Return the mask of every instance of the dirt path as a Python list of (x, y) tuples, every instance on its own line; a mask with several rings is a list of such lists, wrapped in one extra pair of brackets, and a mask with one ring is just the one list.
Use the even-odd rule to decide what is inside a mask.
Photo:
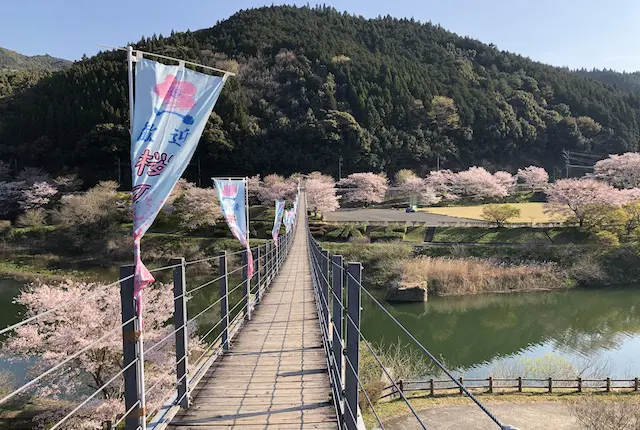
[[(580, 428), (576, 420), (570, 414), (565, 402), (557, 401), (550, 402), (520, 403), (489, 403), (488, 407), (502, 422), (522, 430), (579, 430)], [(428, 429), (449, 430), (458, 429), (473, 430), (497, 429), (498, 428), (476, 405), (456, 405), (454, 406), (436, 406), (419, 412), (420, 417)], [(403, 430), (418, 429), (422, 428), (413, 416), (405, 416), (385, 423), (385, 428)]]

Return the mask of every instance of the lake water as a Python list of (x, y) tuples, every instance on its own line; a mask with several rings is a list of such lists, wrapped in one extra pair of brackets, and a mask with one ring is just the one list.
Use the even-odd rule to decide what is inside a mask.
[[(520, 357), (533, 357), (555, 353), (579, 365), (587, 360), (596, 360), (600, 363), (606, 363), (611, 377), (618, 378), (631, 378), (640, 375), (640, 286), (623, 289), (579, 290), (556, 292), (466, 296), (462, 297), (430, 298), (427, 303), (394, 305), (386, 304), (387, 308), (425, 346), (437, 357), (442, 357), (449, 367), (462, 370), (467, 378), (486, 377), (501, 363), (516, 360)], [(405, 335), (363, 293), (362, 330), (367, 339), (375, 343), (409, 342)], [(11, 302), (24, 283), (0, 278), (0, 327), (5, 327), (22, 319), (23, 308)], [(189, 303), (188, 315), (194, 315), (218, 298), (218, 287), (201, 289)], [(207, 330), (219, 320), (219, 311), (216, 306), (200, 318), (201, 330)], [(14, 363), (10, 365), (0, 358), (0, 370), (11, 370), (17, 381), (24, 380), (25, 366)], [(230, 303), (240, 300), (241, 292), (237, 291)], [(233, 286), (240, 280), (233, 279)]]
[[(427, 303), (386, 305), (389, 311), (426, 347), (437, 357), (442, 357), (449, 367), (462, 370), (467, 378), (487, 377), (493, 370), (521, 357), (536, 357), (551, 353), (564, 357), (580, 368), (587, 362), (596, 362), (607, 367), (607, 372), (614, 378), (632, 378), (640, 375), (640, 287), (621, 289), (581, 290), (558, 292), (485, 295), (458, 297), (430, 298)], [(363, 299), (362, 323), (364, 335), (373, 342), (393, 343), (410, 341), (371, 301)]]

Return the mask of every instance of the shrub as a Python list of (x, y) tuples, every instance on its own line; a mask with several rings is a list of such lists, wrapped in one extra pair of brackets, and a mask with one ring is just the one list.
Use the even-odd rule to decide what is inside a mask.
[(87, 247), (91, 248), (95, 251), (108, 251), (108, 243), (121, 234), (120, 221), (121, 215), (117, 204), (118, 198), (117, 183), (110, 181), (100, 183), (95, 187), (83, 194), (63, 196), (59, 210), (54, 215), (54, 219), (62, 226), (61, 233), (74, 247), (82, 248), (85, 252)]
[(28, 210), (19, 216), (16, 221), (16, 225), (20, 227), (41, 227), (46, 225), (46, 214), (45, 209), (39, 208)]
[(587, 430), (635, 430), (640, 429), (640, 404), (637, 400), (631, 399), (616, 399), (615, 401), (607, 399), (600, 399), (593, 397), (589, 397), (569, 404), (569, 408), (572, 414), (580, 424), (580, 428)]
[(348, 227), (342, 228), (344, 227), (334, 227), (334, 228), (326, 233), (325, 237), (328, 239), (336, 239), (340, 237), (343, 231), (348, 229)]
[(361, 236), (355, 235), (353, 235), (353, 236), (349, 238), (348, 242), (354, 245), (360, 245), (369, 244), (371, 241), (369, 237), (360, 235)]
[(402, 240), (404, 237), (404, 232), (393, 231), (392, 227), (388, 227), (381, 231), (374, 231), (369, 234), (369, 237), (373, 240), (379, 241)]
[[(388, 373), (394, 381), (415, 379), (437, 374), (432, 364), (419, 352), (399, 341), (393, 344), (370, 345), (375, 354), (385, 367), (386, 373), (382, 369), (370, 350), (364, 343), (360, 343), (360, 378), (363, 386), (372, 403), (376, 403), (384, 393), (384, 388), (391, 386), (392, 382), (389, 378)], [(362, 395), (361, 408), (369, 405), (366, 398)]]
[(495, 223), (497, 227), (502, 227), (506, 221), (512, 218), (520, 216), (521, 210), (514, 206), (506, 204), (504, 205), (492, 204), (484, 207), (483, 209), (482, 218), (489, 222)]
[(619, 239), (617, 235), (609, 231), (600, 231), (595, 234), (596, 242), (601, 245), (610, 248), (620, 247), (620, 243)]

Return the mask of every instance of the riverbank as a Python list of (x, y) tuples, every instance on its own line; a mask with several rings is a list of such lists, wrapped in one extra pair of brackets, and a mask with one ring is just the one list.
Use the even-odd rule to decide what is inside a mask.
[[(545, 430), (549, 428), (568, 430), (577, 430), (585, 428), (575, 416), (576, 406), (589, 402), (597, 407), (604, 407), (627, 402), (633, 407), (640, 405), (640, 398), (636, 395), (630, 395), (623, 393), (611, 393), (599, 395), (591, 393), (584, 394), (561, 392), (549, 394), (532, 392), (519, 394), (490, 393), (473, 393), (478, 399), (500, 418), (502, 422), (524, 430)], [(482, 429), (491, 428), (492, 422), (469, 398), (453, 395), (443, 397), (428, 398), (420, 397), (409, 397), (411, 404), (428, 428), (433, 429)], [(390, 402), (380, 403), (375, 406), (376, 413), (387, 429), (417, 429), (422, 428), (408, 408), (402, 400), (395, 400)], [(363, 410), (363, 418), (368, 428), (376, 428), (380, 425), (369, 407)], [(636, 417), (628, 417), (632, 420)], [(614, 416), (610, 418), (621, 418)]]
[[(442, 295), (535, 291), (579, 287), (600, 287), (633, 284), (640, 278), (640, 256), (635, 244), (626, 244), (616, 247), (591, 246), (568, 244), (564, 245), (494, 246), (490, 244), (443, 246), (434, 244), (420, 248), (409, 242), (395, 241), (375, 243), (361, 243), (356, 240), (351, 242), (322, 242), (322, 246), (333, 253), (343, 255), (347, 261), (360, 261), (363, 265), (363, 277), (367, 284), (377, 289), (385, 290), (403, 283), (403, 272), (412, 273), (416, 276), (404, 276), (408, 286), (427, 283), (429, 294)], [(413, 270), (424, 266), (421, 270)]]

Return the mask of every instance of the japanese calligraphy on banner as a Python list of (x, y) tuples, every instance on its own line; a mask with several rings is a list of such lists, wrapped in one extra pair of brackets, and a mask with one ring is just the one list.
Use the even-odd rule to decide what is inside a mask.
[(149, 228), (190, 161), (208, 119), (225, 83), (225, 78), (196, 72), (185, 68), (183, 64), (179, 66), (167, 66), (151, 60), (139, 59), (136, 64), (134, 116), (131, 135), (132, 195), (134, 225), (133, 230), (135, 267), (134, 296), (138, 300), (142, 288), (155, 280), (141, 261), (140, 250), (140, 242), (142, 237)]
[(277, 241), (283, 216), (285, 205), (285, 201), (281, 200), (276, 200), (276, 207), (274, 225), (272, 231), (272, 237), (275, 242), (276, 248), (278, 245), (278, 241)]
[(251, 278), (254, 270), (252, 254), (248, 242), (248, 221), (246, 213), (246, 180), (226, 180), (213, 178), (218, 194), (222, 213), (232, 233), (248, 251), (248, 277)]

